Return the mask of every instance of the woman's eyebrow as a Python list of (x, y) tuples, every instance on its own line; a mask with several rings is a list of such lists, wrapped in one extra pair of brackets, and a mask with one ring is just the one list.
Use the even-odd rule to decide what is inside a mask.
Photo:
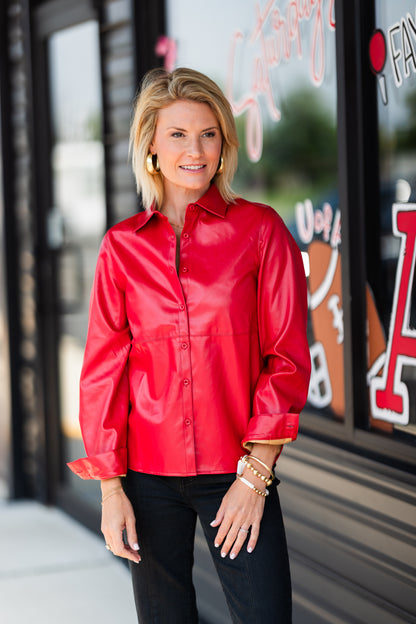
[[(179, 127), (173, 126), (169, 127), (168, 126), (167, 130), (175, 130), (183, 132), (185, 132), (188, 130)], [(201, 132), (204, 132), (215, 129), (219, 129), (219, 127), (217, 126), (212, 126), (208, 128), (206, 128), (201, 130)]]

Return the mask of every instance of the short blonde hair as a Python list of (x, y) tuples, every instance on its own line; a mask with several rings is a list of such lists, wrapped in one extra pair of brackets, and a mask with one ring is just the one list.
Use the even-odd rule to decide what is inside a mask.
[(178, 68), (171, 72), (161, 69), (150, 70), (144, 77), (134, 104), (134, 112), (130, 132), (129, 152), (132, 158), (132, 165), (136, 180), (137, 191), (142, 197), (143, 204), (146, 208), (155, 203), (158, 207), (162, 207), (164, 191), (162, 174), (152, 175), (146, 169), (146, 161), (156, 128), (159, 110), (179, 100), (185, 100), (208, 104), (213, 112), (219, 124), (222, 136), (223, 172), (215, 175), (214, 180), (223, 199), (228, 203), (234, 202), (237, 196), (230, 187), (237, 167), (238, 138), (234, 119), (230, 105), (220, 88), (209, 78), (198, 71), (186, 68)]

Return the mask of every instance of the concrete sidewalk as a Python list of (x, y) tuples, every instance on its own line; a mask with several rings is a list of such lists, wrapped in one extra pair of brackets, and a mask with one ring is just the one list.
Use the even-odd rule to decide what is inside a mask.
[(86, 623), (113, 624), (119, 622), (125, 624), (137, 624), (129, 572), (126, 567), (105, 549), (103, 541), (56, 508), (48, 508), (33, 502), (0, 502), (0, 624), (77, 624)]

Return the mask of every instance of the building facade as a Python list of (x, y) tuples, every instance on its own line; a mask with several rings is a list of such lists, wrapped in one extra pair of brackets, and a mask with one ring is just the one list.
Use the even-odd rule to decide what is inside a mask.
[[(277, 465), (292, 564), (295, 622), (361, 622), (394, 623), (416, 621), (415, 594), (416, 335), (416, 0), (227, 0), (155, 0), (149, 3), (129, 0), (7, 0), (0, 7), (0, 110), (1, 114), (0, 237), (2, 261), (0, 272), (0, 401), (0, 496), (32, 498), (62, 507), (94, 530), (99, 530), (99, 488), (96, 482), (82, 482), (66, 468), (66, 462), (83, 455), (77, 415), (77, 389), (87, 325), (89, 293), (99, 244), (107, 227), (140, 209), (128, 160), (128, 135), (133, 99), (142, 75), (153, 66), (189, 66), (207, 73), (223, 87), (235, 114), (241, 145), (235, 189), (246, 197), (270, 204), (281, 214), (303, 252), (309, 287), (309, 338), (313, 376), (297, 442), (287, 447)], [(200, 591), (200, 611), (207, 622), (229, 622), (207, 549), (198, 533), (195, 579)]]

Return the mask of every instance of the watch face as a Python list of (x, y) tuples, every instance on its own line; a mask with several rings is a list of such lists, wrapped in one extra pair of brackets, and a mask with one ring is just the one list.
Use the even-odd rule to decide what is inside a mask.
[(245, 463), (241, 460), (243, 459), (239, 459), (237, 466), (237, 473), (238, 475), (242, 475), (243, 471), (244, 471), (244, 467)]

